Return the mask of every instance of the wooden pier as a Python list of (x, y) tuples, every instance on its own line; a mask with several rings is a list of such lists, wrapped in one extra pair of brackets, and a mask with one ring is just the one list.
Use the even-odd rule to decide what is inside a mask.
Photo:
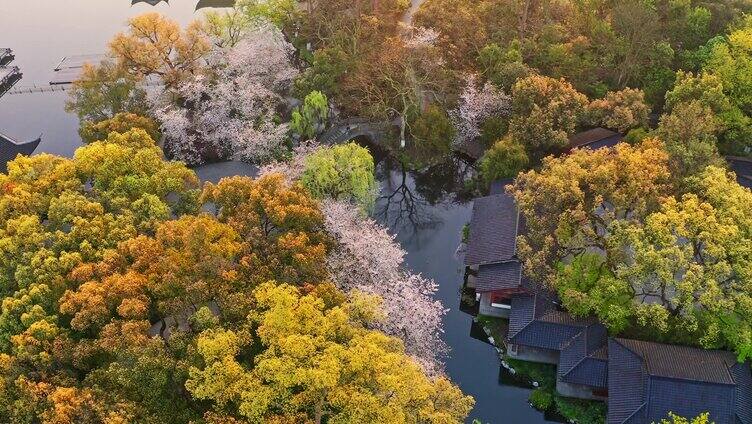
[(96, 65), (104, 58), (104, 54), (88, 54), (86, 55), (76, 55), (63, 57), (58, 65), (54, 69), (54, 75), (48, 84), (53, 85), (60, 85), (71, 84), (79, 78), (86, 63)]
[[(83, 55), (64, 56), (53, 70), (53, 76), (49, 83), (39, 85), (35, 84), (14, 87), (14, 84), (21, 79), (21, 74), (18, 67), (0, 67), (0, 96), (7, 94), (11, 95), (16, 94), (51, 93), (67, 91), (73, 82), (80, 78), (83, 68), (86, 64), (97, 65), (105, 58), (105, 54), (87, 54)], [(151, 86), (153, 87), (162, 85), (161, 79), (155, 76), (149, 76), (142, 83), (143, 86)], [(4, 53), (12, 55), (11, 49), (0, 49), (0, 58)]]
[[(7, 91), (6, 95), (9, 95), (43, 93), (48, 93), (65, 92), (71, 88), (71, 83), (51, 84), (47, 84), (37, 85), (36, 84), (19, 86), (14, 87)], [(149, 77), (140, 85), (147, 87), (157, 87), (162, 86), (162, 82), (157, 77)]]
[(11, 88), (5, 93), (8, 95), (24, 94), (43, 93), (65, 92), (71, 85), (25, 85)]

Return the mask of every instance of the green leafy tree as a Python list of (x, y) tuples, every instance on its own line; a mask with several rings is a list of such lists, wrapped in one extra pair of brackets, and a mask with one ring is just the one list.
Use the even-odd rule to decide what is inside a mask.
[(601, 126), (615, 130), (619, 132), (624, 133), (631, 129), (647, 125), (650, 109), (645, 102), (644, 93), (640, 90), (626, 88), (617, 92), (608, 91), (603, 99), (593, 100), (587, 107), (587, 112), (590, 123), (594, 126)]
[(300, 179), (301, 184), (315, 197), (352, 201), (365, 208), (370, 208), (375, 200), (376, 186), (373, 159), (368, 150), (354, 143), (347, 144), (321, 149), (307, 157), (305, 161), (305, 167)]
[(696, 417), (689, 419), (682, 417), (670, 412), (668, 419), (663, 418), (659, 424), (712, 424), (709, 420), (709, 414), (705, 413), (701, 414)]
[(297, 108), (292, 112), (291, 127), (292, 131), (304, 139), (313, 139), (325, 127), (329, 112), (329, 108), (326, 95), (319, 91), (313, 91), (306, 95), (302, 106)]
[[(752, 223), (748, 209), (741, 206), (752, 201), (752, 193), (737, 184), (733, 176), (721, 168), (709, 166), (701, 174), (687, 179), (689, 192), (678, 198), (670, 196), (660, 197), (658, 208), (647, 214), (624, 216), (609, 223), (601, 233), (606, 246), (598, 250), (582, 251), (572, 260), (562, 257), (557, 276), (553, 283), (568, 310), (577, 315), (595, 314), (616, 333), (627, 329), (653, 339), (689, 344), (699, 344), (706, 348), (727, 348), (736, 350), (741, 361), (752, 353), (752, 319), (746, 307), (752, 301), (750, 288), (750, 238)], [(574, 234), (583, 232), (574, 228)]]
[(679, 183), (682, 178), (700, 173), (709, 165), (724, 166), (723, 158), (719, 155), (717, 145), (718, 141), (717, 135), (720, 131), (720, 123), (710, 108), (697, 101), (686, 103), (681, 103), (674, 107), (671, 112), (662, 116), (655, 134), (659, 138), (665, 143), (665, 147), (671, 158), (671, 165), (673, 173)]
[[(99, 422), (110, 420), (129, 422), (141, 417), (153, 422), (186, 422), (195, 418), (180, 391), (181, 386), (179, 365), (167, 355), (162, 341), (148, 336), (150, 307), (145, 278), (133, 273), (108, 273), (120, 263), (113, 259), (115, 250), (138, 235), (150, 234), (166, 220), (197, 209), (198, 179), (183, 164), (167, 162), (146, 132), (136, 128), (123, 134), (111, 133), (107, 138), (79, 148), (72, 160), (45, 154), (20, 158), (9, 163), (8, 173), (0, 175), (0, 262), (0, 353), (5, 391), (0, 403), (0, 419), (5, 422)], [(164, 402), (174, 405), (174, 410), (168, 413), (156, 405)]]
[(515, 177), (518, 173), (526, 168), (529, 162), (527, 154), (523, 146), (514, 142), (507, 137), (496, 142), (490, 149), (486, 151), (480, 162), (479, 167), (481, 175), (486, 183), (489, 184), (493, 181), (498, 179)]
[(749, 48), (752, 43), (752, 22), (747, 21), (743, 28), (733, 31), (728, 35), (727, 42), (714, 45), (707, 63), (705, 69), (719, 77), (722, 82), (724, 91), (732, 102), (747, 114), (752, 113), (752, 53)]
[(482, 48), (478, 56), (479, 67), (483, 76), (506, 92), (510, 92), (517, 80), (527, 77), (534, 73), (533, 69), (524, 63), (520, 43), (515, 39), (506, 50), (495, 43), (489, 44)]
[(111, 61), (106, 60), (95, 66), (85, 63), (80, 77), (71, 85), (65, 107), (66, 111), (75, 113), (79, 118), (82, 135), (86, 127), (112, 118), (119, 113), (132, 113), (145, 117), (148, 110), (145, 91), (139, 87), (139, 80)]
[(538, 75), (535, 75), (518, 80), (514, 85), (512, 91), (512, 116), (509, 127), (509, 133), (515, 142), (524, 146), (532, 160), (539, 160), (546, 155), (566, 146), (569, 135), (574, 134), (583, 117), (587, 100), (586, 96), (574, 89), (572, 85), (562, 79), (555, 79)]
[(752, 42), (752, 22), (748, 19), (740, 29), (731, 32), (725, 42), (714, 43), (705, 65), (704, 70), (718, 78), (725, 94), (732, 106), (720, 115), (727, 133), (722, 137), (721, 146), (726, 154), (749, 155), (752, 150), (752, 98), (751, 92), (752, 88), (752, 54), (749, 47)]
[(719, 115), (725, 113), (731, 109), (732, 105), (730, 100), (724, 91), (723, 83), (720, 76), (706, 72), (695, 74), (688, 72), (678, 71), (676, 74), (675, 84), (673, 88), (666, 93), (665, 112), (670, 113), (678, 104), (688, 103), (692, 101), (698, 101), (701, 105), (709, 108), (715, 114)]
[(578, 255), (571, 261), (558, 263), (558, 273), (556, 281), (556, 289), (566, 309), (575, 316), (585, 317), (594, 315), (614, 333), (621, 332), (631, 324), (634, 315), (633, 306), (633, 293), (626, 283), (617, 279), (609, 268), (603, 255), (585, 252)]
[(235, 4), (237, 9), (244, 15), (244, 17), (252, 22), (257, 22), (260, 20), (266, 20), (270, 21), (282, 29), (286, 28), (295, 21), (299, 12), (299, 5), (297, 0), (238, 0)]
[(447, 156), (451, 151), (451, 142), (455, 139), (456, 130), (452, 124), (446, 112), (436, 105), (430, 105), (427, 109), (419, 114), (409, 125), (410, 134), (413, 136), (413, 142), (409, 144), (408, 148), (411, 155), (421, 161), (429, 161), (434, 158)]
[(710, 38), (712, 13), (708, 8), (702, 5), (693, 6), (691, 0), (670, 0), (668, 4), (666, 28), (666, 34), (671, 40), (673, 47), (677, 49), (684, 49), (689, 50), (698, 48)]
[(305, 70), (295, 82), (296, 92), (303, 96), (313, 91), (320, 91), (326, 94), (330, 97), (339, 93), (338, 81), (347, 72), (349, 64), (352, 61), (342, 47), (337, 45), (333, 45), (316, 50), (312, 55), (311, 66)]
[(668, 156), (660, 142), (654, 139), (646, 139), (640, 145), (632, 146), (622, 143), (611, 149), (578, 149), (563, 157), (544, 159), (541, 169), (519, 174), (514, 183), (514, 194), (521, 213), (527, 220), (527, 233), (518, 240), (518, 247), (527, 271), (540, 282), (553, 284), (555, 279), (555, 264), (566, 257), (578, 255), (591, 249), (608, 250), (608, 242), (605, 233), (616, 220), (638, 220), (658, 208), (659, 199), (670, 194), (672, 189), (668, 164)]

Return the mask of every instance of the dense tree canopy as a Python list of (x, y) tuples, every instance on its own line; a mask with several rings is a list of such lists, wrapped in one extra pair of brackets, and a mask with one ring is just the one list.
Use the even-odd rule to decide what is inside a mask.
[[(111, 61), (105, 60), (96, 66), (86, 63), (83, 68), (79, 79), (73, 83), (66, 104), (66, 111), (77, 113), (80, 123), (80, 133), (85, 142), (89, 142), (102, 138), (102, 131), (94, 130), (91, 127), (102, 121), (109, 120), (120, 114), (144, 115), (148, 109), (146, 98), (146, 93), (138, 84), (138, 78), (131, 75)], [(120, 126), (116, 129), (122, 132), (128, 129)]]
[(639, 219), (657, 208), (659, 199), (671, 193), (668, 157), (658, 140), (647, 140), (637, 147), (621, 144), (614, 149), (604, 149), (593, 151), (586, 149), (576, 150), (569, 155), (558, 158), (546, 158), (540, 171), (529, 171), (519, 175), (515, 182), (514, 193), (522, 213), (527, 219), (527, 234), (521, 237), (520, 250), (530, 272), (534, 272), (542, 281), (551, 281), (554, 271), (551, 266), (560, 258), (579, 254), (594, 248), (604, 250), (608, 247), (604, 233), (614, 221)]
[[(97, 66), (85, 66), (65, 108), (77, 114), (84, 145), (70, 160), (45, 154), (15, 159), (0, 179), (0, 421), (15, 423), (330, 423), (349, 422), (446, 423), (463, 421), (474, 404), (443, 376), (442, 304), (435, 299), (437, 283), (404, 267), (406, 253), (387, 230), (366, 216), (375, 199), (374, 161), (368, 150), (353, 143), (321, 147), (315, 140), (329, 124), (352, 131), (352, 122), (389, 126), (378, 143), (413, 167), (441, 162), (456, 149), (482, 157), (474, 168), (486, 182), (516, 177), (511, 191), (527, 224), (516, 245), (528, 277), (554, 291), (571, 314), (598, 317), (612, 333), (737, 351), (741, 360), (752, 356), (752, 196), (726, 168), (722, 155), (752, 155), (752, 26), (750, 2), (671, 0), (426, 0), (415, 12), (405, 0), (241, 0), (228, 13), (211, 13), (184, 28), (156, 12), (135, 17), (109, 44), (109, 57)], [(234, 177), (201, 187), (189, 166), (230, 158), (266, 165), (260, 178)], [(615, 148), (569, 150), (572, 135), (597, 126), (631, 135)]]
[(305, 167), (301, 176), (301, 184), (316, 198), (328, 197), (339, 200), (352, 201), (367, 209), (373, 205), (377, 188), (374, 175), (374, 166), (373, 159), (367, 149), (354, 143), (341, 145), (320, 149), (309, 156), (305, 161)]
[(83, 141), (87, 143), (106, 139), (111, 132), (124, 133), (133, 129), (141, 129), (147, 132), (147, 133), (152, 140), (158, 141), (161, 137), (158, 125), (154, 119), (128, 112), (120, 112), (109, 118), (97, 122), (87, 121), (82, 125), (79, 132)]
[[(677, 69), (694, 70), (700, 68), (708, 50), (706, 44), (713, 36), (724, 33), (728, 26), (751, 9), (748, 4), (722, 0), (700, 2), (657, 0), (633, 0), (617, 2), (536, 1), (486, 0), (471, 2), (452, 0), (428, 0), (421, 7), (416, 18), (416, 24), (437, 30), (440, 34), (439, 41), (451, 67), (460, 70), (493, 70), (492, 75), (525, 73), (525, 67), (532, 67), (545, 76), (568, 79), (578, 90), (600, 98), (608, 89), (617, 90), (630, 86), (644, 89), (651, 103), (660, 103), (663, 94), (673, 82), (672, 71)], [(518, 52), (513, 55), (505, 54), (489, 55), (489, 47), (498, 52)]]
[[(388, 420), (405, 423), (443, 423), (463, 421), (474, 402), (421, 359), (419, 350), (379, 331), (404, 322), (391, 308), (387, 315), (378, 296), (361, 294), (355, 286), (329, 284), (331, 266), (328, 258), (336, 246), (318, 202), (300, 185), (290, 185), (279, 173), (256, 179), (235, 176), (200, 190), (195, 174), (181, 163), (165, 161), (159, 148), (143, 129), (137, 128), (110, 134), (79, 149), (72, 160), (44, 154), (12, 160), (6, 174), (0, 174), (0, 373), (0, 421), (12, 423), (88, 423), (121, 422), (168, 423), (207, 422), (322, 422), (339, 419), (361, 422)], [(404, 303), (398, 312), (412, 311)]]
[[(327, 296), (324, 285), (309, 295), (302, 295), (295, 288), (285, 285), (264, 284), (254, 292), (258, 311), (250, 317), (254, 335), (243, 331), (235, 332), (218, 328), (204, 331), (198, 338), (197, 349), (204, 366), (190, 368), (186, 387), (197, 398), (211, 400), (218, 409), (254, 422), (366, 422), (445, 423), (462, 421), (474, 403), (442, 378), (432, 381), (425, 377), (418, 366), (406, 359), (400, 341), (364, 328), (377, 314), (373, 299), (360, 295), (346, 301), (342, 296)], [(255, 356), (252, 370), (238, 357), (254, 342), (259, 344), (264, 351)]]
[(598, 151), (578, 150), (565, 157), (545, 159), (541, 170), (521, 174), (515, 183), (514, 193), (527, 222), (527, 233), (519, 238), (519, 249), (529, 274), (558, 292), (565, 307), (577, 316), (596, 315), (615, 333), (626, 332), (660, 340), (702, 345), (708, 348), (733, 348), (743, 358), (750, 356), (750, 318), (747, 305), (752, 301), (750, 286), (751, 252), (749, 204), (752, 200), (752, 192), (738, 185), (733, 174), (720, 167), (704, 166), (686, 174), (679, 191), (672, 185), (671, 158), (657, 139), (646, 139), (638, 147), (624, 145)]
[(157, 76), (168, 86), (173, 87), (200, 70), (204, 56), (210, 49), (209, 41), (201, 30), (201, 26), (195, 23), (184, 30), (176, 23), (155, 12), (143, 14), (129, 20), (127, 32), (117, 34), (110, 43), (110, 49), (122, 67), (136, 77)]

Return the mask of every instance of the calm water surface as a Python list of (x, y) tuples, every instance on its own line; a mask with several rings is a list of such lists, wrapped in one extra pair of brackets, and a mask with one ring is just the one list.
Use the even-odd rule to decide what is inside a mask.
[[(462, 167), (449, 164), (427, 172), (412, 174), (403, 172), (393, 163), (383, 160), (379, 165), (379, 179), (382, 183), (382, 197), (376, 210), (377, 219), (390, 227), (408, 253), (407, 262), (412, 269), (439, 282), (438, 296), (450, 310), (445, 319), (445, 339), (452, 350), (445, 363), (449, 376), (467, 393), (475, 397), (476, 406), (471, 416), (487, 423), (545, 423), (542, 415), (527, 404), (529, 390), (500, 384), (500, 367), (495, 350), (489, 345), (470, 336), (472, 317), (459, 310), (459, 289), (462, 279), (462, 264), (454, 254), (460, 242), (462, 226), (470, 219), (471, 203), (454, 194)], [(17, 56), (13, 64), (20, 67), (25, 76), (17, 86), (47, 85), (52, 76), (52, 70), (63, 56), (104, 52), (106, 44), (112, 36), (123, 29), (128, 18), (147, 11), (160, 11), (184, 25), (203, 12), (196, 12), (197, 5), (219, 6), (228, 0), (171, 0), (169, 4), (161, 2), (154, 7), (142, 1), (131, 6), (131, 0), (0, 0), (0, 47), (11, 47)], [(77, 133), (77, 119), (63, 110), (66, 93), (38, 93), (34, 94), (6, 95), (0, 99), (0, 131), (22, 140), (31, 139), (43, 132), (43, 141), (37, 151), (71, 156), (80, 143)], [(202, 179), (214, 181), (226, 175), (251, 175), (256, 168), (238, 163), (210, 165), (197, 171)]]

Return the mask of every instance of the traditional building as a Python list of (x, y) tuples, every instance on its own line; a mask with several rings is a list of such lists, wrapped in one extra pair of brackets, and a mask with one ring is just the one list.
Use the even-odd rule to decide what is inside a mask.
[(7, 172), (7, 163), (16, 158), (18, 154), (29, 155), (34, 151), (41, 141), (41, 136), (38, 138), (32, 141), (24, 143), (20, 143), (1, 133), (0, 134), (0, 173), (4, 173)]
[(595, 128), (575, 134), (569, 138), (569, 142), (565, 149), (565, 152), (580, 148), (588, 148), (594, 150), (609, 147), (614, 147), (625, 138), (622, 134), (603, 128)]
[(205, 8), (230, 8), (234, 6), (236, 0), (199, 0), (196, 5), (195, 10), (199, 10)]
[(563, 396), (587, 399), (605, 400), (608, 395), (608, 365), (607, 332), (605, 326), (598, 324), (588, 326), (577, 335), (564, 344), (561, 350), (558, 364), (556, 389)]
[[(733, 353), (625, 339), (608, 339), (607, 329), (595, 318), (575, 318), (558, 306), (556, 295), (538, 288), (525, 277), (517, 253), (517, 236), (525, 232), (525, 221), (520, 215), (513, 198), (506, 193), (506, 187), (513, 182), (509, 179), (495, 181), (489, 186), (490, 196), (476, 199), (471, 220), (465, 264), (468, 269), (468, 285), (474, 288), (479, 296), (479, 314), (508, 317), (507, 354), (513, 358), (527, 361), (557, 364), (556, 389), (561, 396), (608, 401), (608, 424), (651, 424), (667, 417), (669, 412), (691, 418), (708, 411), (711, 422), (718, 424), (752, 424), (752, 372), (749, 363), (738, 363)], [(621, 134), (601, 128), (597, 128), (571, 136), (567, 151), (582, 148), (597, 149), (614, 146), (624, 139)], [(752, 158), (727, 157), (740, 185), (752, 188)]]
[(738, 183), (744, 187), (752, 189), (752, 158), (730, 156), (726, 158), (731, 169), (735, 172)]
[(734, 353), (641, 341), (615, 338), (608, 341), (608, 412), (607, 423), (612, 424), (647, 424), (658, 422), (671, 412), (686, 417), (694, 417), (705, 412), (709, 413), (709, 421), (718, 424), (752, 424), (752, 375), (749, 363), (737, 363)]
[(469, 231), (468, 245), (465, 257), (465, 264), (469, 271), (468, 284), (475, 289), (479, 299), (479, 312), (484, 315), (508, 317), (512, 295), (526, 292), (526, 287), (530, 283), (523, 277), (522, 266), (516, 255), (516, 239), (525, 226), (511, 195), (503, 193), (475, 199)]
[(595, 318), (576, 318), (564, 311), (551, 300), (552, 295), (544, 293), (527, 295), (517, 295), (512, 298), (507, 342), (508, 354), (516, 359), (547, 363), (558, 364), (560, 360), (560, 353), (577, 335), (593, 326), (602, 327)]

